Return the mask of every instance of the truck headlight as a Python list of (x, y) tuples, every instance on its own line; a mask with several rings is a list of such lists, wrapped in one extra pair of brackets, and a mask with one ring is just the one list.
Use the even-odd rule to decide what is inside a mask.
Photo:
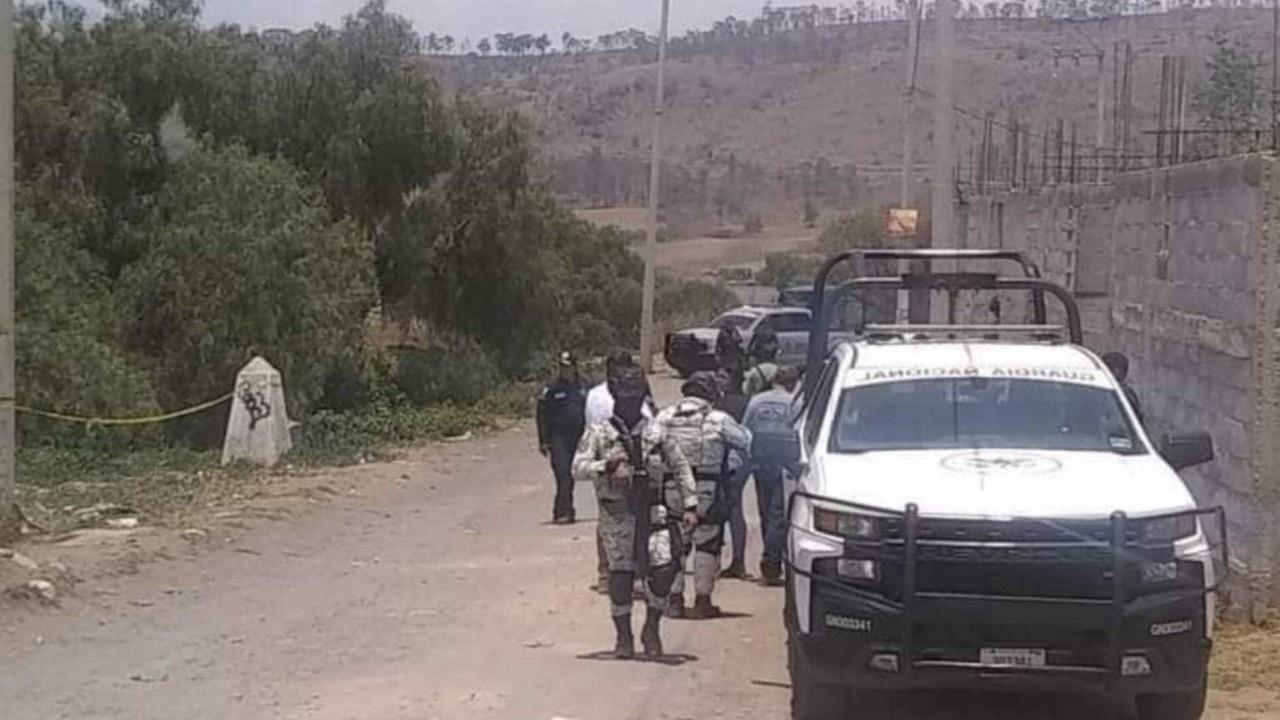
[(1196, 515), (1184, 514), (1182, 515), (1168, 516), (1141, 521), (1141, 537), (1144, 542), (1153, 543), (1160, 543), (1171, 542), (1193, 536), (1197, 531)]
[(814, 508), (814, 529), (830, 534), (853, 538), (872, 539), (879, 537), (879, 523), (876, 518), (867, 516), (835, 511), (823, 508)]

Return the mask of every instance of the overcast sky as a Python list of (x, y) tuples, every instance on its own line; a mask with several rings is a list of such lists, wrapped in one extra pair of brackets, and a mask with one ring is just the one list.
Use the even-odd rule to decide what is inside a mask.
[[(434, 32), (475, 39), (498, 32), (546, 32), (556, 39), (566, 30), (583, 37), (593, 37), (611, 31), (633, 27), (656, 33), (660, 11), (660, 0), (388, 0), (388, 8), (411, 19), (419, 32)], [(205, 0), (205, 18), (208, 23), (233, 22), (246, 27), (302, 29), (321, 22), (335, 25), (343, 16), (357, 10), (363, 0)], [(671, 20), (673, 33), (680, 34), (692, 27), (707, 27), (715, 20), (731, 14), (748, 18), (757, 16), (764, 0), (672, 0)], [(780, 6), (794, 3), (776, 2)]]

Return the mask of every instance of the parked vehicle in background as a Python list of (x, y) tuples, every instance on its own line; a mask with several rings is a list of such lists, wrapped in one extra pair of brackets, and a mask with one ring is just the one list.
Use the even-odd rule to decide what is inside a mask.
[(779, 344), (778, 362), (785, 364), (803, 364), (807, 353), (809, 328), (811, 323), (810, 311), (806, 308), (771, 306), (752, 306), (748, 305), (729, 310), (716, 317), (705, 327), (686, 329), (667, 335), (664, 356), (668, 364), (683, 377), (695, 371), (716, 369), (716, 341), (723, 328), (736, 334), (743, 350), (749, 349), (753, 337), (766, 328), (776, 333)]
[(813, 297), (813, 286), (811, 285), (794, 285), (781, 289), (778, 294), (778, 304), (782, 306), (793, 307), (800, 307), (809, 308)]

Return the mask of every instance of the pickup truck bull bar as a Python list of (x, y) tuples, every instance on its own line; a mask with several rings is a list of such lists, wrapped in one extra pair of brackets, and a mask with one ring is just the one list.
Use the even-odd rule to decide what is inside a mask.
[[(1076, 546), (1104, 551), (1110, 564), (1111, 584), (1109, 597), (1103, 599), (1023, 596), (1015, 599), (1027, 605), (1065, 604), (1107, 613), (1108, 622), (1105, 666), (1048, 666), (1041, 668), (994, 668), (971, 662), (917, 659), (921, 648), (914, 640), (913, 606), (921, 599), (943, 599), (957, 602), (1010, 601), (1010, 596), (973, 593), (948, 593), (924, 591), (918, 587), (920, 547), (946, 545), (946, 540), (921, 538), (921, 522), (943, 518), (922, 518), (917, 505), (911, 503), (903, 510), (893, 510), (796, 491), (788, 505), (789, 528), (799, 529), (794, 520), (795, 497), (896, 522), (900, 532), (892, 539), (867, 539), (843, 538), (846, 559), (855, 548), (859, 557), (889, 558), (902, 561), (901, 596), (898, 600), (800, 568), (787, 553), (785, 560), (789, 572), (897, 612), (901, 617), (899, 674), (907, 682), (917, 670), (977, 670), (988, 672), (1071, 674), (1104, 679), (1113, 692), (1119, 694), (1125, 654), (1124, 626), (1129, 615), (1213, 593), (1225, 582), (1229, 569), (1225, 510), (1220, 506), (1131, 519), (1122, 511), (1112, 513), (1106, 522), (1106, 538), (1081, 536)], [(1211, 583), (1144, 594), (1133, 593), (1130, 571), (1135, 563), (1152, 560), (1152, 554), (1172, 557), (1174, 542), (1142, 542), (1138, 525), (1186, 516), (1196, 517), (1198, 533), (1204, 533), (1213, 574)], [(1069, 522), (1039, 518), (1009, 520), (1053, 528)], [(1200, 519), (1212, 517), (1215, 540)], [(1019, 543), (994, 543), (1002, 548), (1017, 547)], [(1022, 543), (1022, 548), (1035, 547), (1034, 543)]]

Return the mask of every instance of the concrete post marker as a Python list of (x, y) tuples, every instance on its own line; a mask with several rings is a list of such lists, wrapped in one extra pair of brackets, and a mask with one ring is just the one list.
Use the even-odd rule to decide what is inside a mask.
[(274, 466), (291, 447), (289, 424), (281, 375), (271, 364), (261, 357), (255, 357), (238, 374), (224, 444), (222, 465), (242, 459), (261, 466)]

